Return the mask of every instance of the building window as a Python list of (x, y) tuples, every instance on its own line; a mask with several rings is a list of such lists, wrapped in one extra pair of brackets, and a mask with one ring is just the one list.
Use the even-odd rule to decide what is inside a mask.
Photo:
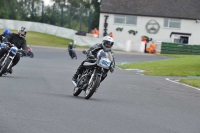
[(178, 38), (174, 38), (174, 43), (178, 43), (187, 44), (189, 43), (189, 37), (184, 36), (180, 36), (179, 40)]
[(117, 24), (125, 24), (130, 25), (128, 24), (132, 25), (136, 25), (137, 23), (137, 16), (123, 15), (115, 15), (114, 18), (114, 23)]
[(175, 32), (171, 32), (170, 36), (173, 43), (190, 44), (188, 43), (190, 43), (190, 39), (192, 34), (190, 33), (185, 33)]
[(125, 22), (125, 15), (115, 15), (114, 18), (114, 23), (120, 24), (124, 24)]
[(178, 19), (169, 19), (165, 18), (164, 21), (164, 27), (169, 28), (180, 28), (181, 26), (181, 21)]

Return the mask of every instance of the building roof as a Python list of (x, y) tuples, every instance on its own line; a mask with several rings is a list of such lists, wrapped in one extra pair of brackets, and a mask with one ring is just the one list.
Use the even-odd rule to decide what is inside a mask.
[(193, 34), (189, 33), (185, 33), (175, 32), (171, 32), (170, 37), (174, 34), (180, 35), (184, 35), (191, 36)]
[(101, 4), (101, 8), (100, 12), (102, 13), (121, 14), (133, 15), (142, 16), (163, 17), (171, 18), (194, 19), (200, 19), (200, 0), (102, 0)]

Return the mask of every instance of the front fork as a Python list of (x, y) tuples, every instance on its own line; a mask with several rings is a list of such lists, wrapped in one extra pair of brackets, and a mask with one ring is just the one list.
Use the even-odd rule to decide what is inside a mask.
[(7, 69), (9, 69), (13, 62), (13, 60), (16, 55), (16, 54), (12, 56), (10, 56), (8, 57), (12, 60), (11, 61), (8, 66)]
[(95, 68), (92, 75), (91, 76), (88, 84), (90, 84), (96, 72), (96, 68)]
[(95, 68), (92, 75), (91, 76), (91, 77), (88, 84), (90, 84), (93, 79), (95, 75), (98, 76), (100, 76), (100, 80), (102, 78), (102, 74), (104, 70), (102, 69), (104, 68), (101, 68), (101, 72), (97, 72), (97, 68)]
[[(7, 59), (9, 55), (10, 54), (5, 54), (1, 59), (0, 61), (2, 61), (2, 60), (4, 61), (0, 64), (1, 66), (0, 67), (4, 66), (2, 65), (6, 63), (5, 62)], [(5, 60), (3, 60), (3, 59), (4, 59)]]

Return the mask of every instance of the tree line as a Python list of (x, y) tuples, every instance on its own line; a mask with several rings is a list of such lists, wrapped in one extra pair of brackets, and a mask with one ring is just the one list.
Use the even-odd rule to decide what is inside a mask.
[[(77, 30), (86, 31), (90, 28), (98, 27), (99, 23), (99, 18), (100, 6), (97, 0), (92, 0), (90, 3), (90, 0), (50, 0), (55, 3), (52, 5), (45, 6), (43, 0), (0, 0), (0, 6), (1, 4), (0, 13), (0, 18), (3, 19), (9, 19), (16, 20), (29, 21), (45, 23)], [(71, 3), (69, 4), (65, 4), (66, 2)]]

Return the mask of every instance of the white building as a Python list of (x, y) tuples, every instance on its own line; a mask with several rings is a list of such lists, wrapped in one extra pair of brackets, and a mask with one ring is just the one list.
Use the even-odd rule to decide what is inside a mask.
[[(129, 47), (129, 51), (138, 51), (138, 46), (141, 45), (141, 36), (147, 36), (154, 41), (161, 42), (172, 42), (190, 44), (200, 44), (200, 21), (196, 21), (200, 18), (200, 0), (150, 0), (102, 0), (101, 3), (100, 17), (99, 30), (100, 38), (107, 32), (108, 33), (112, 32), (114, 35), (114, 39), (125, 44), (131, 44), (131, 47)], [(105, 22), (107, 24), (107, 28), (105, 28)], [(106, 16), (108, 16), (106, 22), (105, 21)]]

